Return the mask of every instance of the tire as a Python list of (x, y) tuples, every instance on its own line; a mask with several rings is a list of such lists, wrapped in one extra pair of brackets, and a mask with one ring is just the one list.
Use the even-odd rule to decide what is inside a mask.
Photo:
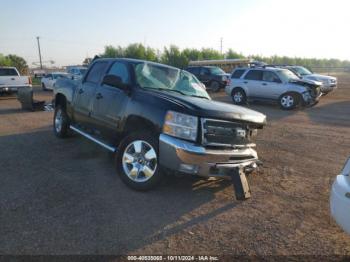
[(53, 127), (54, 133), (57, 137), (61, 138), (65, 138), (69, 136), (69, 122), (70, 124), (69, 118), (64, 107), (61, 105), (57, 105), (55, 109), (54, 117), (53, 122)]
[(47, 89), (44, 83), (42, 83), (42, 89), (43, 91), (47, 91)]
[(234, 88), (231, 93), (231, 98), (234, 104), (241, 105), (243, 105), (247, 103), (247, 99), (245, 91), (241, 88)]
[(293, 93), (286, 93), (282, 95), (281, 95), (279, 99), (279, 104), (281, 108), (281, 109), (286, 110), (290, 110), (295, 109), (300, 102), (301, 101), (300, 96), (300, 95)]
[(214, 92), (218, 92), (220, 89), (220, 83), (216, 81), (212, 81), (210, 84), (209, 88)]
[(158, 185), (162, 179), (162, 175), (160, 172), (158, 142), (157, 138), (147, 133), (133, 133), (122, 140), (116, 156), (116, 166), (119, 176), (126, 185), (131, 188), (138, 191), (147, 191), (152, 189)]

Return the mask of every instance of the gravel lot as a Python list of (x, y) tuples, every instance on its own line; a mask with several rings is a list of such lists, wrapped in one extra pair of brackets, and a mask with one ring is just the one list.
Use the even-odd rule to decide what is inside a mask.
[[(350, 75), (340, 75), (339, 90), (327, 96), (315, 107), (290, 112), (282, 111), (276, 106), (257, 104), (249, 106), (268, 115), (268, 126), (259, 133), (258, 151), (265, 166), (249, 178), (253, 195), (250, 200), (242, 202), (234, 200), (232, 186), (229, 181), (209, 181), (170, 177), (156, 190), (145, 193), (134, 192), (127, 188), (115, 173), (112, 155), (80, 136), (63, 140), (55, 138), (51, 129), (53, 112), (24, 112), (15, 98), (0, 96), (0, 254), (199, 254), (300, 255), (308, 254), (319, 255), (350, 255), (350, 237), (344, 233), (329, 216), (329, 191), (332, 181), (350, 154)], [(51, 93), (37, 90), (35, 94), (36, 98), (50, 101)], [(215, 94), (215, 99), (231, 103), (224, 93)]]

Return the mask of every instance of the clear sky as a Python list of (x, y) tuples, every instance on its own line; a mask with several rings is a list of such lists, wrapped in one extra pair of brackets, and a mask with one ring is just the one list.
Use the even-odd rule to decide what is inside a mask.
[(224, 51), (231, 48), (246, 55), (254, 54), (265, 55), (281, 55), (307, 57), (350, 59), (350, 0), (331, 0), (327, 1), (317, 0), (160, 0), (0, 0), (0, 53), (7, 55), (11, 53), (21, 55), (31, 64), (38, 59), (36, 36), (40, 36), (43, 60), (54, 60), (57, 65), (80, 64), (86, 56), (93, 56), (103, 51), (105, 45), (126, 45), (137, 42), (160, 49), (171, 44), (184, 48), (189, 47), (198, 48), (207, 47), (220, 50), (220, 38), (223, 37), (223, 45)]

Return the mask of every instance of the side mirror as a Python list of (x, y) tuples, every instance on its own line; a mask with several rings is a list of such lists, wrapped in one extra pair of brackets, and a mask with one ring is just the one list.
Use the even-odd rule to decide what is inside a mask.
[(279, 79), (275, 78), (273, 82), (277, 83), (281, 83), (283, 82)]
[(102, 84), (104, 84), (121, 89), (126, 91), (128, 89), (128, 85), (122, 82), (122, 79), (120, 77), (113, 75), (109, 74), (111, 75), (105, 75), (103, 79)]

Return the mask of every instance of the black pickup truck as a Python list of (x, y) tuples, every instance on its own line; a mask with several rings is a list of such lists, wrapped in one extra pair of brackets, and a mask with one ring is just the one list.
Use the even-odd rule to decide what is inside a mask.
[(98, 59), (92, 63), (82, 80), (61, 79), (57, 81), (54, 96), (55, 113), (54, 118), (54, 133), (61, 138), (67, 137), (73, 131), (82, 135), (116, 154), (116, 169), (124, 183), (135, 190), (148, 190), (155, 186), (163, 176), (163, 169), (187, 174), (207, 177), (218, 176), (227, 176), (227, 171), (239, 167), (246, 172), (250, 172), (256, 168), (258, 160), (254, 142), (257, 131), (265, 125), (266, 119), (265, 115), (242, 107), (213, 101), (195, 76), (186, 71), (160, 64), (132, 59)]

